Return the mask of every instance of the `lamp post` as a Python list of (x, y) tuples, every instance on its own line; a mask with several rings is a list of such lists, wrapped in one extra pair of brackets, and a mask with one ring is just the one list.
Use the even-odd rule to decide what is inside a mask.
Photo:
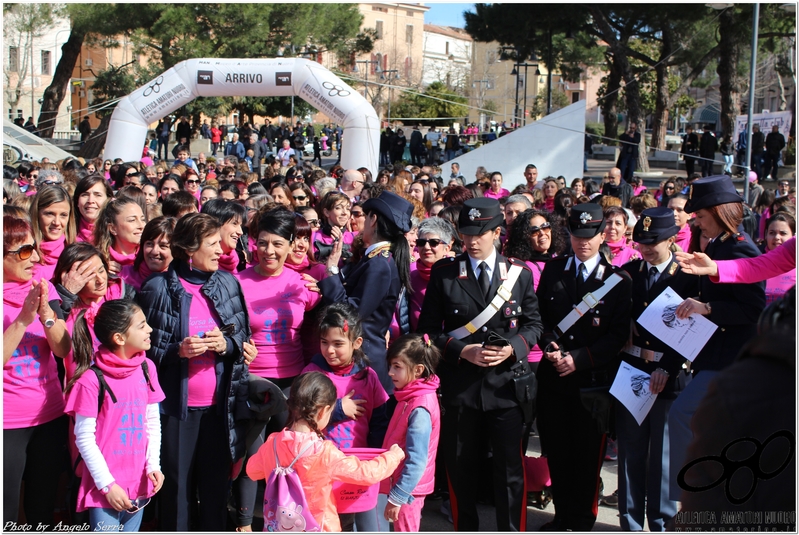
[(519, 72), (517, 67), (519, 66), (518, 61), (514, 63), (514, 67), (511, 72), (511, 76), (512, 75), (516, 76), (516, 85), (514, 105), (514, 110), (513, 123), (514, 129), (517, 123), (519, 112), (519, 102), (518, 104), (519, 96)]
[(477, 105), (480, 110), (479, 115), (479, 123), (481, 129), (485, 123), (485, 114), (482, 109), (483, 107), (484, 90), (490, 89), (491, 82), (488, 80), (474, 80), (472, 83), (472, 87), (478, 86), (478, 98)]
[[(380, 73), (379, 61), (375, 60), (356, 60), (352, 72), (354, 74), (359, 74), (358, 64), (365, 64), (363, 65), (375, 64), (376, 73)], [(364, 98), (368, 100), (368, 67), (365, 68), (364, 89)]]
[(524, 75), (524, 89), (523, 110), (522, 117), (523, 125), (526, 125), (527, 101), (527, 71), (528, 67), (536, 67), (535, 75), (538, 76), (540, 75), (539, 65), (536, 63), (525, 63), (521, 64), (517, 64), (517, 67), (524, 67), (525, 70)]
[[(392, 74), (394, 75), (393, 80), (399, 80), (400, 78), (399, 71), (396, 69), (390, 69), (381, 71), (380, 79), (392, 81)], [(390, 113), (391, 111), (391, 105), (392, 87), (389, 83), (389, 92), (387, 117), (387, 121), (389, 124), (389, 128), (391, 125)]]

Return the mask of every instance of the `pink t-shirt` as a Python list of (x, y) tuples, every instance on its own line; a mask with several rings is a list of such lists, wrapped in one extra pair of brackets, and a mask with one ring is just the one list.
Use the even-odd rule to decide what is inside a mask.
[(775, 277), (767, 279), (765, 291), (766, 297), (766, 303), (769, 304), (782, 298), (785, 293), (793, 286), (796, 284), (796, 269), (792, 270)]
[[(99, 448), (117, 485), (124, 489), (131, 499), (153, 496), (153, 486), (146, 473), (146, 455), (148, 442), (146, 412), (146, 406), (164, 400), (165, 396), (158, 382), (157, 368), (153, 362), (146, 358), (152, 388), (156, 391), (150, 391), (141, 368), (124, 378), (118, 378), (104, 372), (104, 378), (117, 399), (116, 403), (106, 394), (99, 416), (97, 410), (98, 406), (99, 384), (96, 374), (89, 369), (82, 374), (68, 395), (65, 412), (73, 416), (78, 415), (97, 419), (95, 438)], [(78, 494), (77, 512), (93, 507), (109, 508), (109, 504), (105, 497), (97, 488), (88, 470), (84, 470)], [(100, 351), (109, 351), (103, 347)]]
[(284, 267), (279, 275), (267, 277), (258, 274), (254, 266), (234, 275), (239, 279), (248, 309), (252, 331), (252, 339), (258, 350), (258, 355), (249, 367), (250, 372), (264, 378), (287, 378), (299, 375), (304, 365), (302, 343), (300, 332), (305, 312), (313, 308), (321, 300), (321, 295), (306, 288), (306, 283), (298, 272)]
[[(216, 389), (216, 354), (209, 350), (201, 355), (189, 359), (188, 398), (187, 407), (206, 407), (214, 405)], [(211, 330), (218, 325), (215, 315), (211, 310), (206, 297), (201, 291), (202, 285), (189, 283), (184, 280), (180, 280), (185, 289), (192, 297), (189, 316), (188, 336), (196, 336)]]
[(508, 197), (510, 194), (508, 190), (502, 187), (498, 193), (493, 192), (490, 188), (484, 192), (483, 196), (487, 198), (498, 199), (504, 197)]
[[(27, 328), (21, 342), (3, 368), (3, 429), (17, 429), (37, 426), (51, 421), (63, 414), (64, 401), (58, 376), (56, 362), (45, 336), (44, 328), (38, 316)], [(31, 281), (23, 283), (9, 282), (3, 283), (3, 327), (4, 331), (14, 322), (22, 309), (21, 305), (31, 288)], [(58, 294), (54, 286), (48, 282), (48, 295), (50, 300), (58, 300)]]
[(340, 448), (367, 447), (367, 441), (369, 430), (369, 425), (373, 410), (387, 402), (388, 396), (381, 384), (377, 374), (371, 367), (367, 367), (365, 377), (363, 372), (347, 376), (337, 375), (327, 369), (323, 369), (312, 361), (302, 372), (318, 371), (323, 373), (331, 379), (337, 390), (337, 398), (342, 398), (354, 390), (353, 400), (365, 399), (366, 403), (359, 405), (364, 409), (364, 413), (357, 420), (347, 419), (327, 428), (327, 437)]

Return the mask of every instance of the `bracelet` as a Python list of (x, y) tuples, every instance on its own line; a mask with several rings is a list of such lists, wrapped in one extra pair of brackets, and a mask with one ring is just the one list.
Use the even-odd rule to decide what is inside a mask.
[(710, 303), (708, 302), (705, 303), (705, 308), (708, 315), (712, 313), (712, 309)]

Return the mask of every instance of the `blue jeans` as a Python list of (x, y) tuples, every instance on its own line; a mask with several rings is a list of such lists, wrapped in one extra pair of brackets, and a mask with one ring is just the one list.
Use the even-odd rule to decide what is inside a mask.
[(143, 509), (133, 513), (129, 513), (125, 511), (119, 512), (112, 508), (89, 508), (89, 515), (90, 522), (93, 531), (103, 531), (107, 532), (111, 531), (138, 532), (142, 521)]
[(732, 174), (733, 155), (724, 155), (724, 158), (725, 164), (723, 172)]

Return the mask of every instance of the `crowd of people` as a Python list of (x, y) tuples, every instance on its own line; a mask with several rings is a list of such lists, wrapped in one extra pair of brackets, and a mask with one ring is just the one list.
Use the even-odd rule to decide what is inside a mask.
[[(259, 482), (280, 466), (295, 465), (311, 516), (320, 530), (390, 531), (418, 531), (426, 496), (447, 498), (455, 530), (480, 530), (477, 502), (493, 503), (499, 531), (526, 530), (527, 491), (551, 492), (556, 516), (541, 530), (591, 530), (596, 520), (603, 458), (617, 448), (619, 521), (622, 529), (661, 531), (672, 525), (685, 492), (681, 470), (699, 449), (692, 417), (703, 412), (703, 400), (757, 334), (758, 319), (768, 304), (779, 305), (795, 283), (795, 263), (761, 279), (720, 281), (723, 261), (754, 258), (795, 246), (795, 190), (782, 182), (748, 207), (728, 176), (669, 178), (653, 192), (625, 170), (613, 167), (599, 184), (587, 178), (539, 177), (535, 164), (527, 165), (521, 186), (507, 190), (502, 172), (480, 168), (469, 184), (453, 162), (448, 177), (438, 165), (396, 162), (391, 147), (381, 170), (322, 168), (300, 158), (288, 137), (276, 158), (225, 150), (222, 156), (191, 155), (188, 145), (178, 143), (171, 163), (144, 155), (139, 162), (75, 159), (4, 166), (4, 522), (54, 526), (56, 509), (96, 530), (110, 524), (174, 531), (250, 531), (267, 506), (257, 502)], [(635, 322), (667, 287), (682, 299), (670, 322), (705, 316), (718, 327), (693, 361)], [(656, 403), (641, 422), (621, 403), (612, 404), (607, 392), (622, 362), (640, 371)], [(372, 485), (382, 480), (378, 505), (367, 511), (339, 514), (330, 488), (334, 481)], [(546, 488), (529, 488), (527, 446), (532, 433), (540, 434)], [(369, 447), (385, 451), (369, 462), (345, 455), (348, 449)], [(260, 424), (254, 407), (288, 399)], [(262, 138), (247, 125), (239, 130), (253, 146)], [(67, 472), (67, 505), (55, 502)], [(207, 128), (215, 146), (222, 138), (213, 123)], [(159, 157), (161, 149), (162, 124), (155, 130)], [(784, 473), (769, 484), (786, 486)]]

